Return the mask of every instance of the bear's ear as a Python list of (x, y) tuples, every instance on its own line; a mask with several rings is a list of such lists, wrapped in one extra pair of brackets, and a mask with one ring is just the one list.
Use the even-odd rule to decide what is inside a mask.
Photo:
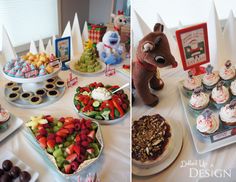
[(161, 36), (157, 36), (154, 41), (155, 47), (158, 47), (159, 46), (162, 39)]
[(153, 50), (155, 46), (152, 42), (144, 42), (144, 43), (142, 47), (142, 51), (144, 52), (148, 52)]
[(158, 23), (156, 23), (153, 30), (155, 31), (153, 32), (163, 32), (164, 30), (164, 26), (162, 24)]

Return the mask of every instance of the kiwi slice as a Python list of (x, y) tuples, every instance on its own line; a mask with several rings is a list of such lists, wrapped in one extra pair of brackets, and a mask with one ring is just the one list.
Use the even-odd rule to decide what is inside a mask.
[(9, 82), (4, 86), (7, 88), (11, 88), (17, 86), (17, 83), (13, 82)]
[(49, 91), (50, 90), (51, 90), (55, 89), (55, 85), (51, 83), (49, 83), (45, 85), (45, 89)]
[(36, 105), (41, 103), (42, 102), (42, 98), (39, 96), (32, 96), (29, 101), (30, 101), (31, 104)]
[(7, 97), (8, 100), (13, 101), (17, 100), (19, 98), (20, 94), (16, 92), (11, 92), (13, 93), (10, 93)]
[(57, 90), (51, 90), (47, 92), (47, 96), (53, 98), (57, 97), (59, 95), (59, 91)]

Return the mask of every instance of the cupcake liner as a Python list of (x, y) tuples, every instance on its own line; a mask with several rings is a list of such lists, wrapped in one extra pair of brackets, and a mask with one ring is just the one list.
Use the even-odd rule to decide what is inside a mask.
[(211, 86), (206, 85), (203, 83), (202, 83), (204, 88), (208, 91), (210, 91), (216, 86), (219, 81), (217, 83)]
[(229, 122), (223, 121), (220, 116), (219, 114), (219, 119), (223, 126), (228, 129), (229, 128), (235, 128), (236, 126), (236, 122)]
[(226, 87), (230, 87), (231, 81), (232, 83), (235, 79), (235, 77), (231, 78), (233, 79), (225, 80), (221, 78), (221, 80), (224, 84)]

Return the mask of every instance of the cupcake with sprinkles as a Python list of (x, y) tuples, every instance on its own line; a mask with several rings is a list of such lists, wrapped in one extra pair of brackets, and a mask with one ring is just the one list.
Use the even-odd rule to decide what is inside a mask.
[(204, 75), (202, 80), (203, 84), (203, 85), (206, 89), (211, 90), (215, 87), (218, 82), (219, 82), (220, 78), (218, 71), (213, 71), (213, 67), (212, 65), (208, 65), (206, 68), (206, 74)]
[(222, 123), (227, 126), (236, 126), (236, 99), (233, 100), (228, 104), (221, 108), (219, 115)]
[(206, 109), (197, 117), (196, 122), (196, 127), (199, 132), (203, 135), (209, 135), (214, 133), (219, 130), (220, 124), (219, 119), (217, 115), (212, 111), (210, 109)]
[(184, 79), (183, 87), (185, 92), (188, 96), (191, 96), (193, 91), (195, 91), (193, 90), (199, 87), (203, 85), (202, 84), (201, 80), (198, 76), (194, 76), (191, 71), (188, 71), (188, 77), (185, 81)]
[(222, 80), (228, 85), (230, 85), (230, 82), (234, 80), (235, 78), (235, 68), (232, 64), (230, 60), (227, 60), (223, 68), (220, 69), (220, 73), (219, 73)]
[(225, 105), (230, 99), (230, 95), (229, 90), (227, 87), (225, 87), (223, 82), (221, 80), (217, 85), (212, 91), (211, 96), (212, 101), (216, 107), (218, 109)]

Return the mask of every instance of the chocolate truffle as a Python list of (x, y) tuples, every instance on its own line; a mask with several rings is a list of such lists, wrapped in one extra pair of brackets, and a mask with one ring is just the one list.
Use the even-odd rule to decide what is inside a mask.
[(21, 173), (21, 169), (17, 166), (13, 166), (15, 167), (12, 167), (9, 173), (11, 177), (15, 179), (15, 178), (19, 177), (20, 173)]
[(10, 160), (6, 160), (2, 163), (2, 167), (5, 171), (9, 171), (12, 167), (13, 165), (11, 161)]
[(26, 182), (30, 181), (31, 177), (31, 176), (27, 171), (23, 171), (23, 173), (22, 171), (19, 178), (20, 180), (20, 182)]

